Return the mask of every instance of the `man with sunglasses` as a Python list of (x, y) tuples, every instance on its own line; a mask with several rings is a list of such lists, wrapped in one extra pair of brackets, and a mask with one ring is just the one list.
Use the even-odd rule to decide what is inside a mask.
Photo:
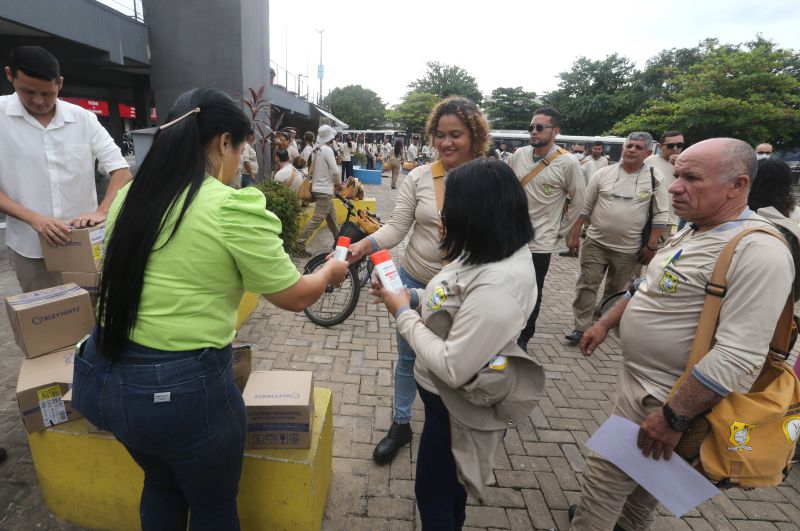
[[(667, 190), (674, 180), (674, 165), (678, 155), (682, 152), (685, 145), (683, 134), (677, 130), (670, 130), (663, 134), (659, 143), (660, 153), (649, 156), (644, 162), (652, 166), (660, 173), (664, 180), (664, 184)], [(667, 226), (664, 231), (664, 236), (669, 237), (677, 226), (679, 222), (679, 217), (675, 214), (670, 200), (669, 205), (669, 221)]]
[[(668, 219), (668, 195), (661, 175), (644, 162), (651, 153), (652, 136), (645, 132), (634, 132), (629, 135), (624, 145), (621, 162), (597, 171), (587, 186), (584, 206), (573, 228), (568, 247), (572, 250), (578, 250), (580, 232), (587, 223), (586, 237), (580, 257), (580, 270), (573, 307), (575, 329), (564, 337), (572, 344), (579, 343), (585, 330), (592, 325), (599, 287), (605, 275), (605, 297), (628, 288), (639, 262), (648, 263), (657, 250), (660, 236)], [(648, 220), (653, 195), (653, 211), (652, 228), (648, 241), (642, 246), (642, 232)]]
[[(509, 164), (522, 182), (529, 181), (524, 186), (528, 202), (528, 210), (534, 229), (534, 238), (529, 244), (536, 276), (538, 294), (535, 306), (517, 342), (524, 351), (535, 332), (535, 326), (540, 308), (545, 277), (549, 268), (551, 255), (556, 249), (559, 228), (567, 198), (575, 205), (583, 205), (584, 181), (579, 161), (564, 150), (555, 145), (562, 116), (555, 108), (543, 107), (535, 111), (528, 129), (530, 136), (530, 145), (517, 149), (511, 156)], [(569, 213), (574, 219), (581, 208), (573, 208)], [(535, 176), (527, 180), (529, 174)]]

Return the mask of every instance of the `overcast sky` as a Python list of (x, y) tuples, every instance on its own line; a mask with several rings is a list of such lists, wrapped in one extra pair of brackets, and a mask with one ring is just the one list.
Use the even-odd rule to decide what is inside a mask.
[[(662, 49), (695, 46), (701, 40), (712, 36), (724, 43), (738, 43), (751, 40), (759, 33), (785, 47), (800, 50), (800, 11), (797, 0), (742, 1), (734, 0), (593, 1), (549, 2), (524, 1), (484, 2), (420, 0), (373, 1), (349, 0), (302, 1), (270, 0), (270, 60), (296, 74), (309, 74), (313, 86), (318, 89), (317, 68), (320, 50), (320, 36), (315, 30), (325, 29), (322, 38), (324, 73), (323, 94), (336, 87), (359, 84), (376, 92), (389, 105), (401, 102), (410, 82), (425, 74), (427, 60), (461, 66), (475, 77), (484, 95), (498, 87), (521, 86), (540, 95), (557, 87), (558, 73), (569, 69), (576, 56), (601, 59), (615, 52), (634, 60), (639, 67)], [(289, 78), (289, 89), (296, 90), (296, 80)], [(285, 84), (282, 69), (278, 83)]]

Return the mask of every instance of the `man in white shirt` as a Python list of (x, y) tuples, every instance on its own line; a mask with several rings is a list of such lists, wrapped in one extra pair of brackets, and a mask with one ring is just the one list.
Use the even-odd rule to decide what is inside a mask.
[[(674, 180), (674, 167), (675, 161), (684, 148), (684, 136), (680, 131), (672, 130), (663, 134), (659, 143), (660, 153), (651, 155), (644, 162), (654, 167), (656, 171), (660, 173), (668, 189)], [(665, 237), (670, 237), (674, 229), (679, 224), (679, 219), (674, 210), (670, 200), (669, 205), (669, 221), (664, 233)]]
[[(606, 275), (605, 296), (624, 290), (631, 281), (638, 262), (649, 263), (658, 248), (659, 238), (668, 220), (668, 196), (661, 175), (643, 162), (651, 152), (652, 136), (645, 132), (634, 132), (627, 137), (622, 154), (622, 162), (598, 171), (586, 187), (584, 204), (579, 217), (574, 225), (568, 245), (570, 250), (576, 251), (579, 245), (579, 237), (584, 225), (588, 225), (580, 257), (581, 268), (577, 283), (573, 309), (575, 329), (565, 337), (572, 344), (579, 342), (584, 332), (591, 326), (599, 287)], [(643, 230), (653, 209), (651, 230), (647, 241), (643, 242)]]
[[(71, 228), (93, 226), (104, 222), (109, 208), (118, 190), (132, 178), (127, 163), (111, 137), (92, 113), (77, 106), (58, 100), (58, 93), (63, 84), (58, 60), (43, 48), (36, 46), (23, 46), (12, 51), (5, 73), (15, 90), (14, 94), (0, 97), (0, 210), (8, 216), (6, 233), (9, 261), (24, 292), (47, 288), (61, 283), (60, 274), (46, 272), (39, 240), (39, 234), (52, 246), (69, 244)], [(105, 196), (98, 206), (95, 184), (95, 159), (111, 177)]]
[(302, 183), (304, 176), (294, 167), (287, 151), (279, 150), (276, 154), (278, 168), (274, 175), (274, 180), (283, 184), (292, 189), (295, 193), (299, 193), (300, 186)]
[[(559, 227), (567, 198), (575, 205), (584, 205), (584, 181), (578, 160), (554, 144), (559, 131), (561, 115), (556, 109), (547, 107), (535, 110), (529, 128), (530, 144), (515, 151), (510, 160), (510, 165), (521, 182), (534, 171), (538, 172), (524, 187), (528, 201), (529, 214), (534, 228), (534, 238), (529, 244), (537, 285), (537, 300), (534, 308), (516, 343), (524, 350), (535, 332), (535, 326), (541, 304), (544, 281), (550, 265), (551, 254), (555, 250)], [(570, 210), (573, 218), (577, 217), (578, 207)]]
[(510, 161), (512, 154), (507, 149), (507, 143), (504, 142), (500, 144), (499, 149), (495, 149), (495, 155), (499, 160), (508, 164)]
[(417, 145), (418, 141), (416, 138), (412, 138), (412, 143), (408, 148), (406, 154), (406, 160), (410, 162), (416, 162), (419, 156), (418, 146)]
[(587, 183), (593, 174), (598, 170), (607, 166), (608, 166), (608, 159), (602, 156), (603, 154), (603, 143), (597, 140), (592, 147), (591, 156), (586, 158), (582, 162), (581, 167), (583, 172), (586, 183)]
[[(678, 216), (693, 223), (658, 250), (642, 282), (599, 319), (582, 337), (581, 351), (590, 356), (612, 328), (619, 327), (623, 361), (612, 414), (622, 416), (640, 425), (636, 443), (646, 457), (680, 459), (670, 455), (695, 416), (711, 409), (732, 391), (742, 391), (762, 369), (777, 320), (791, 291), (795, 273), (791, 253), (784, 243), (764, 233), (749, 234), (738, 245), (727, 274), (728, 288), (722, 300), (712, 346), (672, 394), (673, 387), (686, 368), (714, 266), (724, 246), (737, 234), (748, 228), (769, 226), (767, 221), (747, 208), (748, 191), (757, 171), (755, 152), (744, 141), (719, 137), (697, 143), (680, 155), (675, 165), (675, 179), (669, 189)], [(572, 530), (606, 529), (649, 530), (658, 501), (620, 469), (593, 452), (585, 456), (581, 499), (573, 513)]]

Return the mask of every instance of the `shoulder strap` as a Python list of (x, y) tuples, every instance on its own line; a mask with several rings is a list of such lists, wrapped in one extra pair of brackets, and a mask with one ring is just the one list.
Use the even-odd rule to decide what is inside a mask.
[(309, 169), (309, 174), (308, 172), (309, 177), (313, 177), (314, 170), (318, 159), (321, 154), (321, 147), (312, 151), (312, 156), (311, 154), (312, 162), (311, 166)]
[(444, 194), (444, 181), (445, 171), (443, 163), (441, 160), (436, 160), (431, 166), (436, 202), (437, 210), (440, 214), (443, 208)]
[(527, 174), (520, 182), (521, 186), (524, 188), (545, 168), (551, 164), (555, 159), (568, 152), (562, 148), (557, 146), (556, 151), (548, 157), (539, 161), (530, 173)]
[(291, 188), (296, 179), (297, 173), (296, 169), (292, 166), (292, 172), (291, 177), (287, 184), (287, 187)]
[[(694, 367), (712, 348), (722, 303), (727, 291), (727, 275), (735, 249), (741, 239), (755, 232), (762, 232), (779, 239), (788, 245), (784, 237), (774, 230), (764, 227), (756, 227), (741, 231), (731, 239), (721, 251), (711, 277), (705, 288), (706, 293), (697, 328), (686, 368), (683, 374), (674, 385), (670, 396), (679, 388), (681, 383), (688, 377)], [(785, 306), (777, 322), (769, 348), (770, 352), (783, 355), (788, 350), (794, 306), (792, 293), (790, 292)]]

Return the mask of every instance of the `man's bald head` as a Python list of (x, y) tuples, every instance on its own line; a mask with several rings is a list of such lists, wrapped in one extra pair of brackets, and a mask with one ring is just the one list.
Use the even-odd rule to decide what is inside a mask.
[(752, 183), (757, 171), (757, 163), (755, 152), (750, 145), (741, 140), (733, 138), (713, 138), (696, 143), (683, 153), (689, 156), (696, 156), (713, 160), (718, 169), (721, 182), (730, 182), (735, 176), (746, 175)]

